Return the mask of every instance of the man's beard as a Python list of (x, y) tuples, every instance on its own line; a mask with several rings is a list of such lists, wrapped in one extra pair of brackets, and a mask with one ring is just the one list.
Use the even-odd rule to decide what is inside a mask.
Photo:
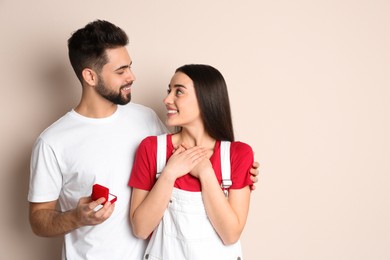
[(96, 91), (104, 98), (115, 104), (119, 105), (123, 105), (128, 104), (131, 100), (131, 93), (128, 93), (128, 94), (124, 96), (121, 94), (121, 90), (125, 87), (129, 87), (132, 83), (121, 86), (118, 92), (117, 92), (107, 89), (103, 80), (102, 77), (98, 76), (98, 83), (96, 87)]

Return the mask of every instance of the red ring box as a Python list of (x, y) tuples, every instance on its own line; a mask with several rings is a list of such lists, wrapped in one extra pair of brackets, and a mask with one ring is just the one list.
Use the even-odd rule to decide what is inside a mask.
[(92, 200), (96, 201), (97, 200), (102, 197), (106, 198), (106, 202), (109, 201), (112, 203), (113, 203), (117, 200), (117, 196), (113, 195), (114, 194), (109, 193), (109, 189), (106, 187), (98, 184), (94, 184), (92, 188), (92, 192), (91, 196)]

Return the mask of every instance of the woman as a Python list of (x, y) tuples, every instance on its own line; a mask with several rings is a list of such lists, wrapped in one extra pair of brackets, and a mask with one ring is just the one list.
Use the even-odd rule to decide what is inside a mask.
[[(253, 152), (250, 146), (241, 142), (235, 142), (234, 138), (228, 94), (225, 80), (219, 71), (209, 65), (186, 65), (177, 69), (169, 85), (168, 94), (164, 101), (168, 111), (166, 124), (180, 129), (177, 133), (160, 137), (152, 136), (144, 139), (138, 149), (129, 184), (133, 188), (130, 206), (130, 219), (134, 233), (138, 238), (147, 239), (152, 233), (145, 255), (145, 259), (203, 259), (243, 259), (239, 239), (245, 225), (249, 209), (251, 180), (249, 172), (253, 162)], [(162, 159), (164, 167), (161, 172), (157, 168), (157, 160), (161, 161), (161, 156), (169, 159)]]

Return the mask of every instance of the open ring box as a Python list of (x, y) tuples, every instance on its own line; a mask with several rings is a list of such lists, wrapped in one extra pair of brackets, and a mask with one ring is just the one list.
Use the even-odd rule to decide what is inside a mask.
[[(106, 187), (98, 184), (94, 184), (92, 188), (92, 192), (91, 199), (95, 201), (102, 197), (103, 197), (107, 200), (105, 202), (109, 201), (112, 203), (113, 203), (117, 200), (117, 196), (113, 195), (114, 194), (109, 193), (109, 189)], [(104, 204), (103, 202), (102, 205)]]

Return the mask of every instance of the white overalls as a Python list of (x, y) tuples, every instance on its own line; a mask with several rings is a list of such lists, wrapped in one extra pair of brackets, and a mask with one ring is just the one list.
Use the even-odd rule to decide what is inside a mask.
[[(207, 216), (203, 202), (201, 192), (191, 192), (174, 188), (169, 204), (160, 223), (153, 233), (143, 259), (154, 260), (158, 259), (169, 260), (241, 260), (242, 256), (241, 246), (239, 241), (233, 245), (225, 246), (220, 238), (214, 229)], [(228, 188), (232, 183), (230, 177), (230, 142), (221, 142), (221, 160), (222, 176), (224, 189)], [(166, 164), (166, 135), (158, 136), (157, 155), (157, 178)]]

